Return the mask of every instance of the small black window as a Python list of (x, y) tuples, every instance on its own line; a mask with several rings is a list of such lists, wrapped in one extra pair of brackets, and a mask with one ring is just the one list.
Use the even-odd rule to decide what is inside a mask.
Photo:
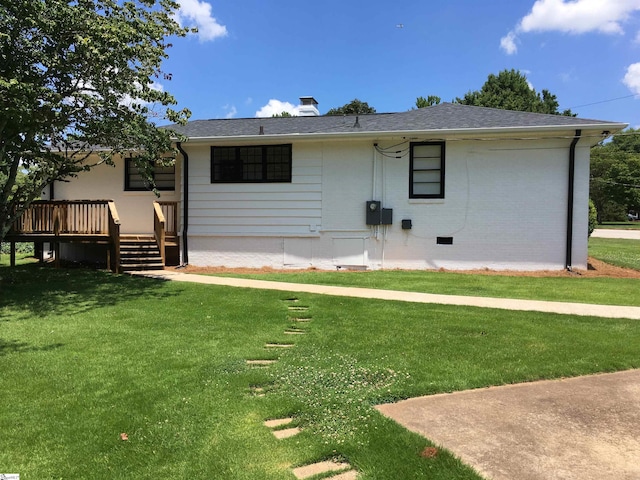
[(444, 198), (445, 162), (445, 146), (444, 142), (422, 142), (418, 143), (411, 143), (409, 197), (412, 198)]
[[(149, 164), (149, 172), (154, 180), (157, 190), (164, 191), (175, 191), (175, 164), (171, 165), (164, 165), (160, 163), (152, 163)], [(151, 190), (152, 187), (146, 179), (138, 164), (130, 157), (125, 160), (125, 191), (144, 191)]]
[(279, 182), (291, 182), (292, 158), (292, 149), (291, 144), (285, 145), (254, 146), (232, 147), (211, 147), (211, 183), (244, 183)]

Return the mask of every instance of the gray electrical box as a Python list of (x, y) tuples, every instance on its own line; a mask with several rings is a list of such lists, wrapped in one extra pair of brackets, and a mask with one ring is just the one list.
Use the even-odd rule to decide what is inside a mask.
[(380, 201), (366, 201), (366, 225), (380, 225), (382, 221), (382, 210)]
[(384, 208), (382, 209), (381, 220), (381, 224), (386, 225), (390, 225), (393, 223), (392, 220), (392, 214), (393, 210)]

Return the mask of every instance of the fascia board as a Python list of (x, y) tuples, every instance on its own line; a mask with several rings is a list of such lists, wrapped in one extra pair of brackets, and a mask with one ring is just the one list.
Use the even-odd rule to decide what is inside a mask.
[[(337, 140), (364, 139), (381, 139), (387, 137), (413, 137), (473, 139), (486, 137), (491, 138), (499, 137), (505, 138), (536, 134), (550, 136), (555, 133), (565, 136), (573, 136), (573, 132), (579, 129), (583, 131), (607, 131), (613, 134), (627, 127), (627, 123), (597, 123), (593, 124), (586, 124), (525, 127), (504, 127), (452, 129), (410, 130), (378, 131), (347, 132), (329, 133), (302, 133), (296, 134), (219, 136), (189, 137), (185, 143), (193, 144), (231, 142), (247, 143), (252, 142), (275, 142), (309, 140)], [(607, 137), (599, 136), (599, 141)]]

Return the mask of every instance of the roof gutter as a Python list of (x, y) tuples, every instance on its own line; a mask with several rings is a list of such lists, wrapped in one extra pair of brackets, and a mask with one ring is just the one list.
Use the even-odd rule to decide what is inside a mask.
[(188, 181), (189, 175), (189, 159), (188, 155), (182, 147), (181, 142), (176, 142), (176, 147), (183, 157), (182, 173), (183, 181), (182, 192), (183, 190), (183, 201), (182, 224), (182, 265), (188, 265), (188, 231), (189, 217), (188, 213), (189, 189), (189, 185)]
[(566, 271), (572, 271), (573, 222), (574, 204), (575, 163), (575, 156), (576, 146), (581, 137), (582, 133), (581, 129), (577, 129), (569, 149), (569, 164), (568, 187), (567, 220), (566, 254), (565, 267)]

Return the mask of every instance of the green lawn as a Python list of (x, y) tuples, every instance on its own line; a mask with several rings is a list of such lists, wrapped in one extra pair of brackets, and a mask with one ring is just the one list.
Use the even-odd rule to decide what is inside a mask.
[(596, 228), (611, 229), (626, 229), (626, 230), (630, 229), (634, 230), (636, 229), (640, 229), (640, 222), (634, 221), (628, 221), (624, 222), (603, 222), (602, 224), (598, 224)]
[[(34, 263), (38, 261), (38, 259), (34, 258), (32, 253), (16, 253), (16, 265), (23, 265), (31, 263)], [(0, 267), (5, 266), (10, 266), (10, 254), (0, 254)]]
[(619, 239), (591, 238), (589, 242), (589, 252), (591, 256), (610, 264), (633, 269), (640, 270), (640, 240)]
[[(289, 467), (332, 457), (348, 461), (360, 470), (362, 479), (478, 479), (473, 472), (445, 452), (432, 460), (418, 456), (428, 442), (387, 420), (371, 408), (371, 404), (419, 395), (508, 383), (640, 367), (640, 322), (343, 298), (299, 294), (295, 303), (287, 293), (165, 282), (84, 270), (59, 270), (27, 264), (14, 269), (0, 268), (0, 470), (21, 473), (22, 478), (154, 479), (159, 478), (222, 479), (294, 479)], [(304, 432), (287, 440), (276, 440), (262, 424), (263, 420), (291, 415)], [(246, 359), (280, 359), (267, 369), (246, 366)], [(267, 349), (264, 344), (292, 342), (295, 348)], [(285, 335), (284, 330), (295, 325), (307, 335)], [(293, 322), (295, 315), (312, 318), (310, 322)], [(308, 307), (306, 312), (291, 311), (289, 306)], [(256, 387), (263, 388), (267, 395), (259, 396)]]

